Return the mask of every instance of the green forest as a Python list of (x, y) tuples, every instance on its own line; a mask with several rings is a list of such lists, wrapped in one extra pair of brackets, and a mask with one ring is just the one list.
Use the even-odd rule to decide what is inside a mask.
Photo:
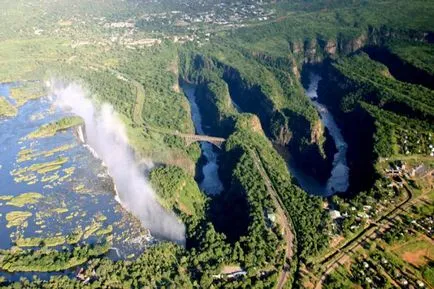
[[(418, 238), (433, 237), (410, 222), (389, 225), (397, 230), (376, 233), (385, 240), (365, 248), (366, 254), (347, 253), (352, 264), (335, 268), (330, 264), (380, 221), (397, 216), (389, 208), (408, 209), (408, 216), (422, 223), (430, 216), (424, 210), (432, 209), (432, 174), (419, 176), (417, 169), (433, 172), (434, 98), (434, 1), (338, 1), (253, 1), (272, 16), (260, 21), (249, 19), (246, 23), (220, 26), (214, 23), (179, 20), (177, 15), (204, 15), (213, 3), (206, 1), (191, 11), (175, 0), (141, 2), (133, 1), (30, 1), (18, 0), (5, 2), (0, 33), (0, 83), (23, 82), (25, 86), (11, 89), (9, 98), (0, 91), (0, 120), (14, 118), (24, 104), (45, 94), (41, 83), (52, 80), (79, 83), (97, 104), (110, 103), (124, 123), (130, 144), (138, 159), (147, 159), (155, 163), (147, 176), (160, 204), (174, 213), (186, 226), (186, 246), (160, 240), (133, 258), (113, 260), (109, 257), (111, 228), (100, 234), (110, 236), (103, 242), (101, 237), (93, 244), (79, 242), (72, 234), (67, 241), (53, 245), (38, 239), (38, 246), (16, 246), (0, 250), (0, 270), (9, 273), (31, 272), (14, 282), (0, 274), (1, 288), (344, 288), (353, 288), (354, 284), (367, 288), (392, 288), (383, 259), (391, 260), (389, 247), (405, 243), (397, 235), (415, 231)], [(316, 196), (304, 190), (290, 170), (286, 156), (278, 148), (283, 148), (301, 171), (324, 185), (331, 175), (336, 149), (315, 105), (305, 94), (310, 72), (321, 74), (317, 98), (332, 113), (348, 145), (347, 158), (350, 175), (350, 186), (347, 192), (333, 196)], [(200, 187), (203, 156), (199, 142), (186, 142), (182, 135), (196, 134), (189, 101), (183, 91), (184, 86), (194, 86), (205, 135), (224, 138), (223, 146), (218, 149), (218, 173), (224, 188), (220, 195), (206, 195)], [(30, 140), (48, 137), (84, 123), (80, 117), (71, 116), (49, 123), (28, 134)], [(401, 274), (426, 283), (433, 279), (431, 261), (418, 267), (402, 263), (410, 268)], [(377, 280), (372, 272), (362, 277), (364, 262), (381, 275)], [(31, 277), (32, 272), (58, 272), (46, 278)], [(80, 280), (75, 272), (81, 268), (84, 279)], [(415, 202), (422, 206), (417, 208), (403, 206)], [(341, 217), (333, 218), (332, 211), (338, 211)]]

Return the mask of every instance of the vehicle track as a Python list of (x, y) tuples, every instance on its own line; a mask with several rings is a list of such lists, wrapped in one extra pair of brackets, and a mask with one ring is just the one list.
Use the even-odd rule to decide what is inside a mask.
[(290, 224), (290, 218), (287, 214), (285, 210), (282, 202), (267, 174), (264, 168), (261, 160), (258, 155), (258, 152), (250, 150), (250, 152), (253, 157), (254, 163), (259, 172), (261, 176), (264, 180), (268, 191), (273, 202), (276, 208), (277, 221), (280, 221), (280, 225), (284, 231), (284, 240), (286, 244), (285, 260), (280, 274), (276, 288), (280, 289), (283, 288), (288, 278), (289, 271), (290, 267), (290, 261), (293, 256), (293, 248), (294, 236), (291, 229), (292, 227)]

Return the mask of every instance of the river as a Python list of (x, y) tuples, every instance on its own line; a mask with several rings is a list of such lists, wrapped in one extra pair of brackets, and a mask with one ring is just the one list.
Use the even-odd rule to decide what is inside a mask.
[(347, 163), (346, 155), (348, 146), (344, 139), (340, 130), (333, 116), (327, 108), (327, 107), (317, 101), (318, 97), (318, 84), (321, 78), (318, 74), (311, 73), (309, 77), (309, 85), (306, 90), (306, 94), (311, 100), (313, 104), (319, 113), (322, 123), (326, 127), (334, 142), (337, 151), (334, 156), (331, 175), (326, 184), (322, 189), (322, 194), (326, 196), (332, 195), (338, 192), (345, 192), (349, 186), (349, 170)]
[[(327, 180), (326, 184), (322, 184), (313, 177), (306, 174), (299, 168), (298, 168), (285, 147), (274, 146), (287, 161), (289, 170), (302, 188), (306, 191), (313, 195), (330, 196), (338, 192), (345, 192), (349, 186), (349, 170), (346, 157), (347, 149), (347, 145), (333, 116), (325, 106), (317, 101), (318, 97), (317, 91), (319, 82), (322, 78), (317, 74), (311, 73), (309, 77), (309, 84), (305, 92), (319, 113), (322, 124), (326, 127), (334, 142), (337, 151), (334, 156), (333, 165), (330, 178)], [(202, 190), (209, 195), (219, 194), (224, 189), (218, 175), (218, 166), (217, 162), (218, 154), (213, 148), (212, 144), (202, 141), (201, 145), (202, 153), (206, 160), (206, 164), (202, 166), (203, 179), (199, 185)], [(204, 134), (202, 123), (202, 117), (196, 101), (196, 97), (195, 93), (196, 87), (192, 85), (184, 85), (183, 90), (190, 103), (191, 109), (191, 115), (197, 134)], [(233, 102), (238, 112), (242, 113), (240, 107)]]
[(287, 162), (291, 175), (295, 178), (302, 189), (313, 195), (326, 196), (330, 196), (340, 192), (346, 192), (349, 186), (349, 169), (347, 165), (346, 153), (348, 147), (334, 118), (326, 106), (318, 102), (318, 84), (322, 78), (317, 74), (311, 73), (309, 76), (309, 84), (305, 92), (318, 112), (322, 123), (327, 129), (334, 142), (337, 151), (334, 156), (332, 167), (331, 175), (325, 184), (323, 184), (313, 177), (304, 173), (302, 169), (297, 166), (286, 147), (275, 145), (275, 147)]
[[(75, 137), (72, 128), (46, 138), (31, 139), (26, 136), (46, 123), (58, 120), (70, 114), (55, 107), (49, 96), (30, 101), (19, 107), (16, 117), (0, 118), (0, 249), (9, 249), (18, 238), (44, 238), (56, 236), (68, 236), (77, 230), (86, 232), (79, 242), (92, 243), (103, 240), (106, 234), (113, 236), (113, 245), (120, 254), (111, 251), (107, 256), (114, 259), (123, 258), (131, 254), (140, 254), (148, 245), (148, 232), (140, 226), (140, 222), (123, 209), (115, 199), (113, 183), (104, 164), (93, 156), (86, 146)], [(20, 205), (14, 205), (7, 201), (28, 192), (35, 192), (41, 195), (38, 200)], [(28, 277), (34, 274), (45, 280), (55, 273), (9, 273), (0, 271), (0, 275), (13, 282), (24, 276)], [(12, 226), (8, 221), (8, 213), (23, 211), (30, 214), (26, 221)], [(20, 83), (0, 84), (0, 95), (12, 104), (15, 104), (9, 90), (20, 86)], [(49, 165), (58, 161), (60, 165)]]
[[(200, 143), (202, 154), (206, 161), (202, 167), (203, 179), (199, 185), (200, 189), (204, 191), (207, 195), (215, 195), (219, 194), (224, 190), (223, 185), (219, 177), (218, 172), (218, 165), (217, 161), (218, 157), (218, 153), (214, 151), (212, 144), (207, 142), (202, 142)], [(190, 103), (191, 111), (191, 117), (195, 127), (196, 133), (201, 135), (205, 134), (203, 128), (202, 121), (202, 117), (198, 106), (196, 100), (196, 94), (195, 96), (196, 87), (192, 85), (184, 85), (183, 88), (184, 92), (188, 99)]]

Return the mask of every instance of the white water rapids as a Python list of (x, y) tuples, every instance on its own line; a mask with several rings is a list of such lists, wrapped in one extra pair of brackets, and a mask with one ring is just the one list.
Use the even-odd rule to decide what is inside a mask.
[(318, 96), (317, 92), (318, 88), (318, 84), (321, 79), (319, 75), (311, 73), (310, 76), (309, 88), (306, 90), (306, 94), (312, 101), (319, 113), (322, 121), (324, 125), (328, 130), (334, 141), (337, 151), (334, 156), (333, 167), (330, 178), (328, 179), (325, 190), (325, 195), (329, 196), (334, 194), (337, 192), (345, 192), (349, 186), (349, 169), (347, 165), (346, 152), (347, 154), (347, 145), (333, 117), (326, 107), (317, 101)]

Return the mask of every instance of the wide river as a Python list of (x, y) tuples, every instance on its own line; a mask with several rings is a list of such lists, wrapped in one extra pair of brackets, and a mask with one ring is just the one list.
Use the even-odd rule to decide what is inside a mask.
[[(75, 136), (72, 129), (61, 132), (49, 137), (35, 139), (27, 138), (28, 134), (34, 131), (44, 124), (61, 119), (69, 114), (53, 106), (53, 102), (47, 96), (39, 99), (29, 101), (20, 107), (16, 116), (8, 118), (0, 118), (0, 249), (8, 249), (16, 244), (17, 239), (30, 238), (44, 238), (58, 236), (67, 236), (77, 231), (85, 232), (79, 242), (92, 243), (103, 240), (105, 236), (112, 235), (113, 248), (107, 256), (114, 259), (125, 258), (129, 255), (141, 253), (149, 244), (150, 238), (148, 231), (141, 227), (140, 222), (119, 205), (115, 198), (113, 183), (103, 162), (95, 158), (85, 145)], [(9, 201), (13, 198), (30, 192), (39, 194), (37, 201), (16, 205)], [(10, 94), (10, 90), (22, 84), (0, 84), (0, 95), (12, 104), (16, 104)], [(8, 215), (24, 212), (28, 215), (25, 221), (15, 225), (8, 222)], [(17, 280), (23, 276), (30, 277), (35, 273), (9, 273), (0, 271), (0, 275), (10, 280)], [(40, 278), (46, 279), (54, 273), (37, 273)]]

